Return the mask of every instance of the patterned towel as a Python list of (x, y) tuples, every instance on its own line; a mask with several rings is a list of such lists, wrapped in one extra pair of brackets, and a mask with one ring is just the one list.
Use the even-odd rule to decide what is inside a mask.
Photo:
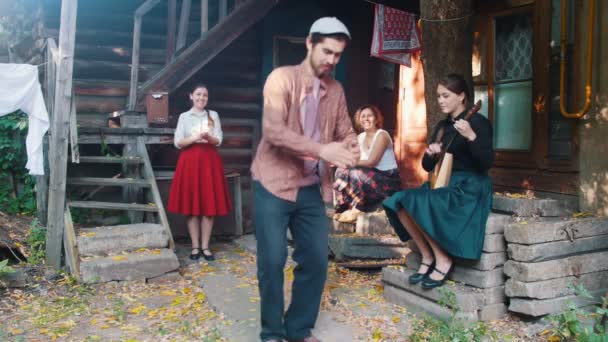
[(375, 4), (375, 12), (374, 29), (371, 50), (371, 55), (391, 62), (400, 64), (411, 67), (411, 53), (421, 49), (421, 39), (419, 30), (417, 28), (415, 15), (379, 4)]

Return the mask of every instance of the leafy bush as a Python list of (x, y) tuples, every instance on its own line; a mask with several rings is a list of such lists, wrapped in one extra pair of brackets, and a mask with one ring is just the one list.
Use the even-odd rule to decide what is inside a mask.
[(14, 273), (15, 271), (12, 267), (8, 265), (8, 259), (7, 259), (0, 261), (0, 277), (1, 277), (8, 274)]
[[(561, 313), (549, 316), (549, 319), (553, 324), (551, 331), (556, 340), (584, 342), (608, 342), (608, 331), (607, 327), (608, 319), (608, 297), (604, 296), (600, 302), (596, 301), (583, 285), (574, 286), (569, 285), (576, 295), (589, 299), (590, 303), (597, 305), (593, 313), (580, 308), (572, 302), (568, 303), (568, 309)], [(584, 321), (593, 322), (592, 327), (585, 326)]]
[(26, 240), (27, 245), (29, 246), (29, 250), (30, 254), (27, 259), (27, 263), (36, 265), (44, 263), (45, 259), (46, 245), (46, 228), (39, 226), (36, 220), (32, 224), (31, 229)]
[(0, 118), (0, 210), (13, 214), (22, 214), (31, 215), (36, 212), (35, 185), (35, 178), (27, 174), (25, 167), (27, 159), (25, 144), (25, 140), (27, 132), (27, 116), (23, 113), (19, 111)]

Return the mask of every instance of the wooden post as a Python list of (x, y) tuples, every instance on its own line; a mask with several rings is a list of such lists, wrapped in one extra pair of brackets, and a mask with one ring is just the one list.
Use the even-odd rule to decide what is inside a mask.
[(178, 33), (176, 50), (178, 51), (184, 47), (187, 41), (188, 27), (191, 9), (191, 0), (183, 0), (182, 5)]
[(138, 77), (139, 65), (140, 43), (142, 20), (141, 16), (136, 15), (134, 19), (133, 43), (132, 50), (132, 60), (131, 67), (130, 84), (130, 88), (128, 102), (128, 110), (131, 111), (135, 110), (136, 103), (137, 99)]
[(209, 0), (201, 0), (201, 37), (208, 31), (209, 27)]
[(53, 160), (51, 160), (49, 202), (46, 242), (46, 254), (47, 264), (57, 269), (61, 267), (61, 255), (64, 227), (64, 214), (65, 206), (68, 140), (69, 128), (69, 120), (72, 91), (73, 60), (76, 26), (77, 8), (78, 0), (62, 0), (59, 41), (59, 60), (55, 90), (52, 127), (51, 146), (55, 150)]
[(176, 0), (169, 0), (168, 3), (167, 31), (166, 56), (166, 64), (170, 63), (174, 56), (176, 44), (176, 17), (177, 5)]
[(219, 18), (218, 22), (220, 22), (225, 18), (227, 14), (228, 6), (227, 0), (219, 0)]

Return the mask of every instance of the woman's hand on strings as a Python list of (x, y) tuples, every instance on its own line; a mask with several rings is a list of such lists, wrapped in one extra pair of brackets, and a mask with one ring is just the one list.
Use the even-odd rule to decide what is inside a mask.
[(474, 141), (476, 138), (476, 134), (471, 127), (468, 121), (461, 119), (459, 120), (458, 120), (454, 123), (454, 127), (459, 133), (461, 135), (470, 141)]
[(430, 156), (432, 156), (441, 152), (442, 143), (431, 143), (427, 148), (425, 152), (427, 154)]

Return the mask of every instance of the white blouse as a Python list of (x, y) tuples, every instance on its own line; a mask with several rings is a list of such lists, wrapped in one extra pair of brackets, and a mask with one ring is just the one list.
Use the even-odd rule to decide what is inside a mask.
[[(211, 132), (212, 136), (218, 139), (218, 143), (217, 146), (221, 145), (223, 138), (223, 133), (218, 113), (212, 110), (205, 110), (202, 112), (193, 112), (192, 110), (180, 114), (174, 136), (174, 146), (179, 149), (178, 142), (183, 139), (202, 132)], [(209, 120), (210, 116), (212, 120), (212, 124)]]

